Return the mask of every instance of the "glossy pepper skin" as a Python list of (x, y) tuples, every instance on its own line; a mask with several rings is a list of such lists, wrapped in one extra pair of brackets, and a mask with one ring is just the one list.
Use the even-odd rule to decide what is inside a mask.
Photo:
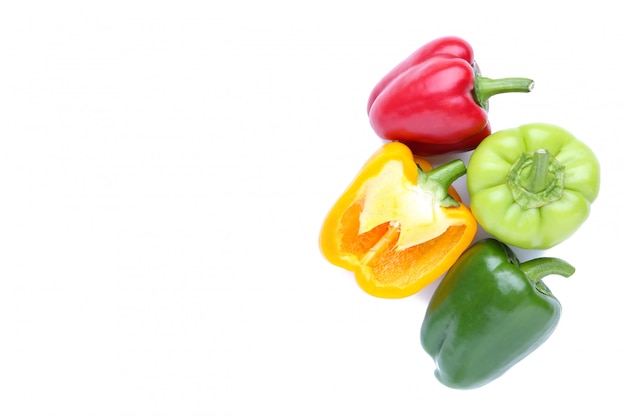
[(492, 238), (488, 238), (477, 242), (468, 249), (448, 272), (435, 291), (428, 306), (421, 329), (421, 342), (424, 349), (433, 359), (436, 365), (435, 376), (443, 384), (454, 389), (471, 389), (480, 387), (496, 379), (545, 342), (557, 327), (561, 313), (561, 305), (541, 279), (547, 275), (556, 274), (567, 277), (574, 273), (574, 268), (564, 261), (556, 258), (537, 258), (520, 264), (517, 258), (508, 246)]
[(573, 234), (589, 216), (592, 202), (598, 197), (600, 183), (600, 164), (591, 149), (561, 127), (543, 123), (534, 123), (494, 133), (484, 140), (471, 155), (468, 163), (467, 182), (473, 215), (487, 232), (505, 243), (526, 249), (547, 249), (565, 240)]
[(462, 204), (451, 184), (455, 179), (465, 174), (466, 169), (462, 160), (455, 160), (432, 170), (428, 161), (413, 156), (409, 148), (398, 142), (390, 142), (383, 146), (369, 158), (352, 183), (332, 207), (324, 221), (320, 235), (320, 249), (329, 262), (354, 273), (357, 282), (364, 291), (371, 295), (384, 298), (399, 298), (413, 295), (442, 275), (471, 243), (477, 231), (477, 224), (468, 207)]
[(524, 78), (489, 79), (480, 75), (471, 46), (465, 41), (457, 37), (443, 37), (427, 43), (401, 62), (379, 81), (370, 94), (367, 110), (371, 125), (376, 134), (384, 139), (401, 141), (411, 148), (414, 154), (424, 156), (472, 150), (491, 132), (488, 116), (488, 99), (493, 95), (506, 92), (529, 92), (532, 88), (534, 81)]

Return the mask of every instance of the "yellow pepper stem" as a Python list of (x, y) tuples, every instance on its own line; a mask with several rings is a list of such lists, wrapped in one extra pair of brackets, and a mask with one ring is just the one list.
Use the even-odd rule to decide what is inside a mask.
[(436, 196), (438, 201), (442, 207), (459, 207), (459, 202), (448, 194), (448, 190), (454, 181), (466, 173), (466, 166), (462, 160), (457, 159), (440, 166), (428, 172), (424, 172), (418, 165), (418, 186), (431, 192)]

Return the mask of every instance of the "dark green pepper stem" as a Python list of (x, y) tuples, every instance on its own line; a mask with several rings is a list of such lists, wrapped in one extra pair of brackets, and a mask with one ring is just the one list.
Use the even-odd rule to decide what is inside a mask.
[(564, 187), (564, 173), (565, 167), (545, 149), (539, 149), (532, 152), (523, 153), (517, 161), (512, 165), (507, 177), (507, 184), (516, 203), (524, 209), (537, 208), (561, 199)]
[(575, 272), (575, 268), (567, 262), (557, 258), (544, 257), (527, 261), (519, 265), (520, 270), (525, 273), (528, 279), (533, 283), (536, 290), (546, 295), (551, 296), (552, 294), (549, 288), (543, 283), (542, 278), (549, 275), (559, 275), (565, 277), (569, 277)]
[(460, 203), (448, 194), (448, 190), (454, 181), (462, 176), (466, 174), (466, 165), (462, 160), (457, 159), (440, 166), (428, 172), (424, 172), (418, 164), (418, 186), (432, 192), (440, 202), (441, 207), (458, 207)]
[(475, 78), (473, 94), (476, 102), (485, 109), (488, 109), (488, 102), (489, 98), (496, 94), (512, 92), (530, 92), (534, 86), (534, 81), (526, 78), (512, 78), (492, 79), (476, 74)]
[(535, 285), (543, 278), (549, 275), (559, 275), (565, 277), (569, 277), (575, 272), (575, 268), (565, 261), (557, 258), (547, 257), (533, 259), (522, 263), (518, 266)]

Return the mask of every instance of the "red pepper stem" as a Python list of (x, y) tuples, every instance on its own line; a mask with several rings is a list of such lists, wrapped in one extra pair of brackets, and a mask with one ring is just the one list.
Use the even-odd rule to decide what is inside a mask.
[(467, 171), (465, 163), (461, 160), (457, 159), (440, 166), (428, 172), (424, 172), (418, 165), (418, 186), (432, 192), (439, 199), (441, 207), (458, 207), (460, 203), (448, 194), (448, 190), (454, 181), (464, 175)]
[(513, 92), (531, 92), (534, 86), (534, 81), (526, 78), (512, 78), (492, 79), (476, 74), (475, 78), (473, 94), (476, 101), (480, 106), (486, 109), (488, 108), (488, 101), (490, 97), (497, 94)]
[(569, 277), (575, 272), (575, 268), (565, 261), (558, 258), (546, 257), (533, 259), (522, 263), (518, 266), (535, 285), (543, 278), (549, 275), (559, 275), (565, 277)]

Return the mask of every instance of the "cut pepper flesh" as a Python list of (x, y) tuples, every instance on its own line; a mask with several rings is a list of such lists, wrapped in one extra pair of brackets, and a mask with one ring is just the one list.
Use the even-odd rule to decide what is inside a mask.
[(402, 164), (398, 161), (392, 161), (383, 167), (379, 176), (366, 181), (361, 193), (364, 197), (362, 210), (359, 217), (359, 235), (371, 230), (376, 226), (386, 223), (391, 219), (395, 219), (393, 227), (394, 234), (399, 232), (399, 236), (395, 242), (395, 249), (402, 250), (431, 240), (443, 234), (451, 226), (461, 224), (461, 219), (448, 217), (433, 193), (420, 187), (416, 184), (408, 181), (402, 174)]

